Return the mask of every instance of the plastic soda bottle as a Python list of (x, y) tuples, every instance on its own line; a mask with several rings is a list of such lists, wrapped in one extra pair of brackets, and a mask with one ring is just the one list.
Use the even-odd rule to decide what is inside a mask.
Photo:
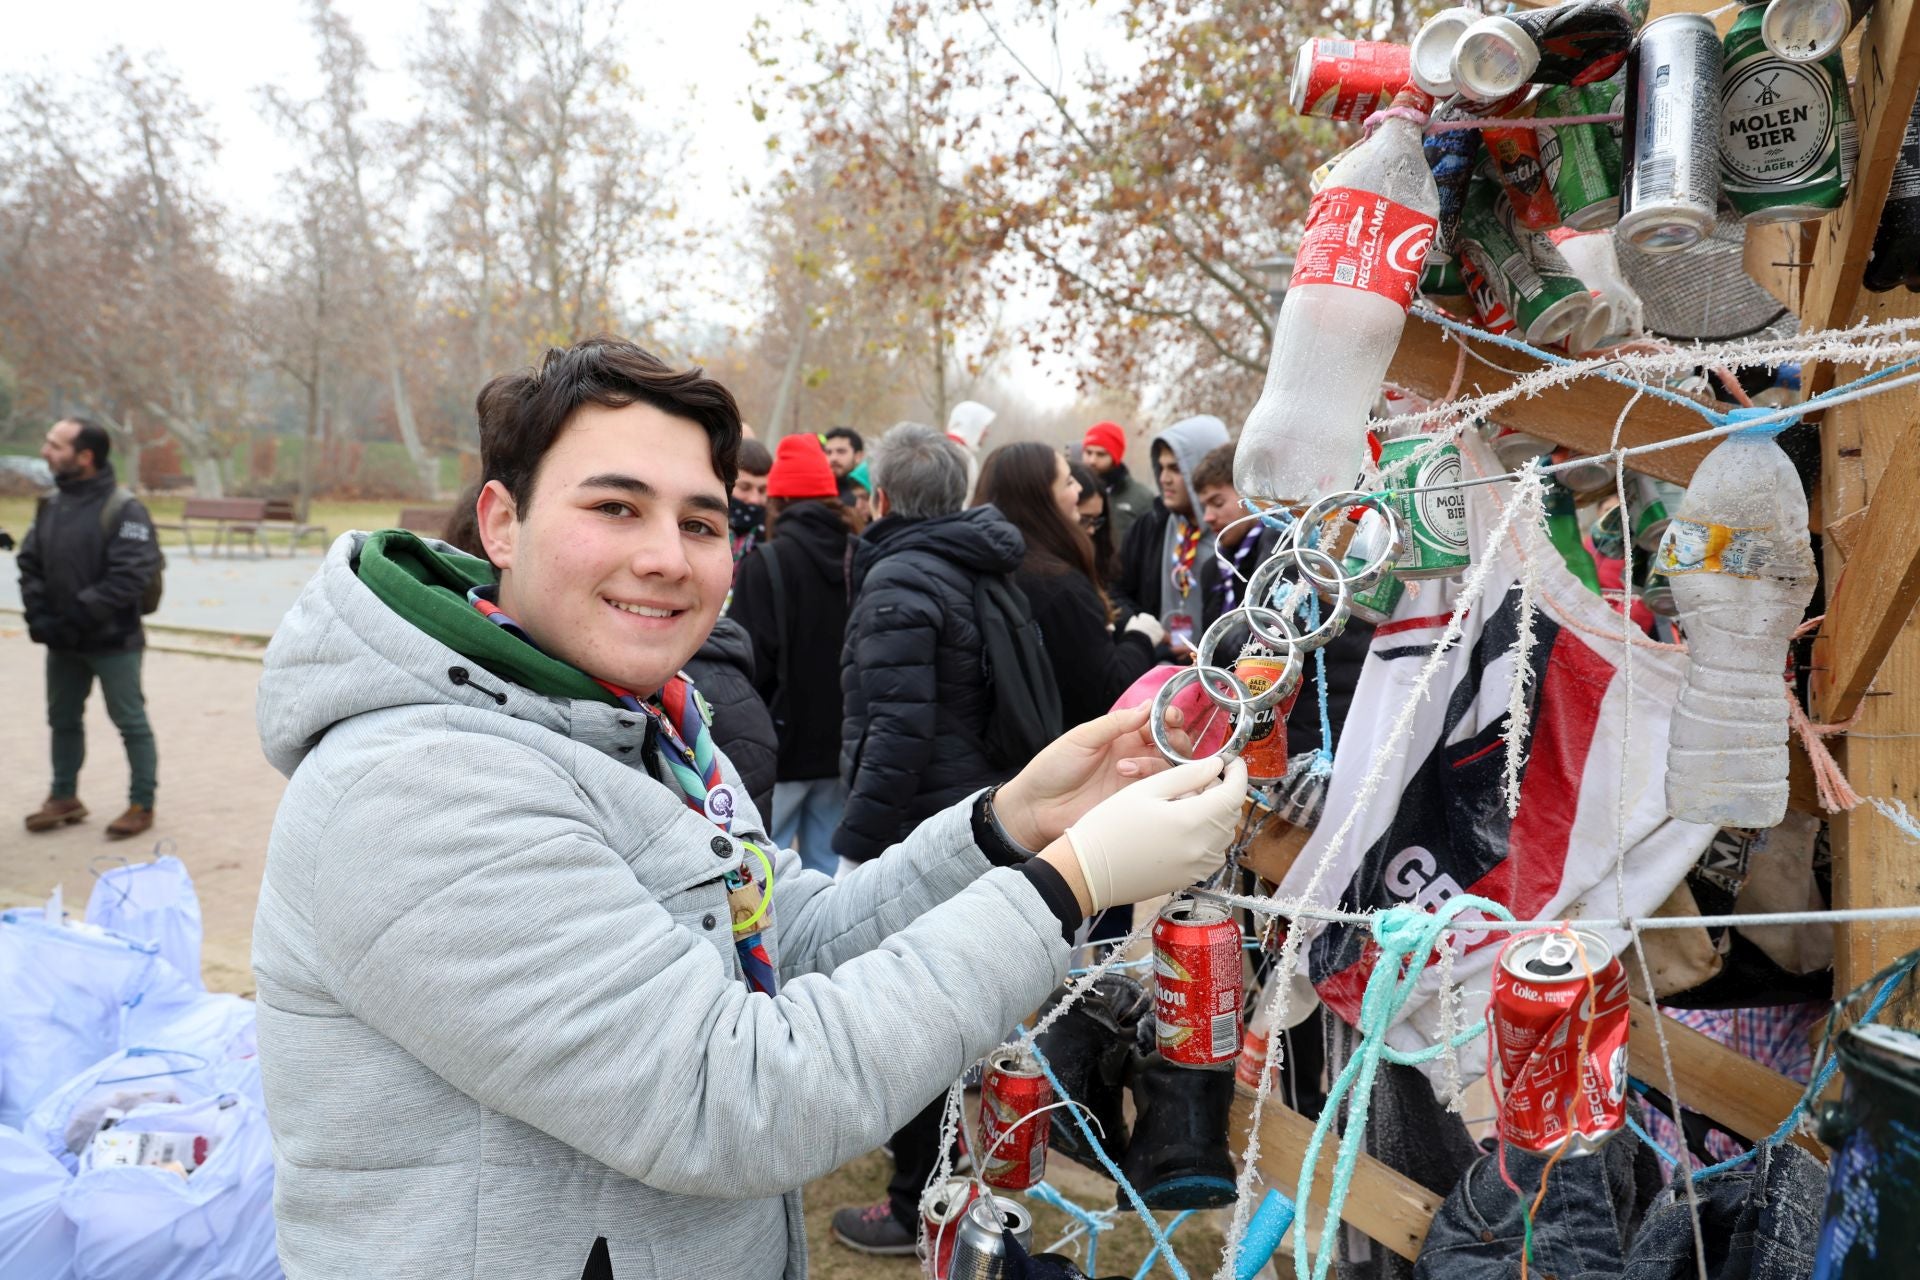
[[(1368, 139), (1345, 153), (1310, 206), (1305, 231), (1279, 317), (1264, 388), (1243, 429), (1235, 463), (1235, 487), (1247, 498), (1299, 504), (1354, 484), (1365, 458), (1365, 423), (1395, 351), (1437, 222), (1439, 195), (1422, 150), (1422, 125), (1418, 120), (1389, 115)], [(1392, 108), (1426, 114), (1434, 99), (1410, 87), (1396, 95)]]
[[(1688, 645), (1690, 661), (1670, 727), (1666, 788), (1668, 813), (1675, 818), (1726, 827), (1769, 828), (1783, 820), (1788, 802), (1788, 710), (1783, 676), (1788, 644), (1811, 599), (1817, 576), (1808, 534), (1808, 508), (1799, 476), (1773, 437), (1783, 424), (1769, 424), (1727, 437), (1701, 462), (1660, 544), (1653, 569), (1668, 578)], [(1756, 416), (1773, 411), (1758, 409), (1735, 412)]]

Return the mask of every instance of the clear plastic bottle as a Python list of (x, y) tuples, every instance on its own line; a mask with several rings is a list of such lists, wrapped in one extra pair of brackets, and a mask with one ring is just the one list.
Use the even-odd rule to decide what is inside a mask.
[[(1397, 346), (1437, 220), (1439, 196), (1422, 149), (1422, 125), (1417, 121), (1391, 115), (1365, 140), (1340, 158), (1310, 206), (1306, 230), (1281, 310), (1263, 392), (1246, 420), (1236, 457), (1235, 486), (1244, 497), (1299, 504), (1354, 484), (1364, 462), (1366, 421)], [(1410, 87), (1396, 96), (1393, 107), (1427, 113), (1434, 100)]]
[(1772, 435), (1783, 424), (1768, 424), (1724, 439), (1699, 466), (1657, 552), (1654, 570), (1668, 576), (1688, 644), (1689, 664), (1670, 728), (1666, 789), (1668, 813), (1675, 818), (1726, 827), (1768, 828), (1784, 819), (1788, 798), (1788, 711), (1783, 676), (1790, 638), (1802, 619), (1815, 587), (1816, 569), (1809, 540), (1807, 503), (1797, 472)]

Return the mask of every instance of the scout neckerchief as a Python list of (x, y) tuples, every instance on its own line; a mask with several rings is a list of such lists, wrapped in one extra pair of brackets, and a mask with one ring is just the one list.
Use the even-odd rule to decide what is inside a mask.
[[(594, 677), (625, 709), (648, 717), (667, 749), (660, 755), (688, 807), (729, 833), (735, 813), (733, 789), (723, 782), (710, 727), (711, 711), (688, 678), (680, 673), (667, 683), (653, 699), (642, 699), (631, 692)], [(735, 947), (750, 989), (772, 995), (777, 989), (777, 975), (762, 936), (771, 893), (771, 862), (756, 845), (740, 842), (760, 859), (767, 881), (764, 889), (753, 877), (745, 860), (724, 874)], [(485, 617), (525, 643), (534, 644), (525, 631), (490, 598), (498, 588), (482, 585), (468, 590), (468, 602)]]
[(1235, 548), (1232, 554), (1231, 568), (1223, 575), (1224, 607), (1223, 612), (1235, 609), (1237, 602), (1237, 592), (1241, 581), (1240, 566), (1260, 541), (1259, 530), (1252, 530), (1243, 538), (1239, 547)]
[(1172, 555), (1172, 585), (1177, 595), (1183, 599), (1189, 594), (1193, 580), (1193, 569), (1202, 535), (1201, 530), (1197, 523), (1190, 523), (1183, 517), (1175, 516), (1180, 521), (1181, 531)]

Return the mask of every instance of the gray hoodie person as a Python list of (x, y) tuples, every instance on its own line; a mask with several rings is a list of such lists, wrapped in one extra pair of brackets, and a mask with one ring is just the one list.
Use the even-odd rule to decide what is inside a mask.
[[(807, 1271), (799, 1186), (880, 1144), (1065, 979), (1068, 953), (1056, 917), (1016, 869), (992, 869), (973, 841), (968, 800), (934, 816), (888, 853), (837, 883), (777, 850), (768, 945), (781, 979), (776, 996), (748, 993), (731, 940), (722, 872), (740, 863), (745, 841), (774, 848), (750, 802), (726, 835), (647, 770), (647, 719), (608, 703), (544, 696), (501, 677), (412, 623), (366, 584), (366, 533), (339, 539), (272, 640), (258, 697), (257, 718), (267, 758), (290, 779), (271, 837), (253, 936), (260, 1054), (276, 1154), (275, 1206), (282, 1263), (291, 1279), (416, 1276), (576, 1280), (600, 1237), (619, 1280), (799, 1280)], [(426, 576), (451, 548), (429, 542), (415, 571)], [(458, 591), (422, 582), (449, 609)]]
[[(1153, 613), (1167, 630), (1169, 646), (1183, 633), (1188, 644), (1197, 642), (1202, 609), (1199, 568), (1212, 553), (1213, 537), (1199, 517), (1196, 504), (1192, 517), (1176, 517), (1157, 496), (1150, 515), (1136, 520), (1121, 549), (1119, 578), (1115, 588), (1116, 601), (1124, 613), (1138, 610)], [(1163, 448), (1171, 452), (1184, 478), (1192, 476), (1207, 452), (1229, 441), (1228, 429), (1217, 416), (1199, 415), (1177, 421), (1149, 441), (1149, 483), (1158, 491), (1158, 456)], [(1178, 556), (1184, 534), (1196, 529), (1200, 535), (1186, 556)]]

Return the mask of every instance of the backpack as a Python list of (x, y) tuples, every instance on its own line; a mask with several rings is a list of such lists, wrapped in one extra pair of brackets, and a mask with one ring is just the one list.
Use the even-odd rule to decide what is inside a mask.
[[(140, 614), (146, 616), (156, 612), (161, 602), (163, 591), (163, 579), (166, 560), (163, 552), (159, 552), (157, 544), (158, 536), (155, 532), (156, 550), (158, 560), (152, 576), (146, 584), (139, 604)], [(100, 523), (103, 539), (110, 539), (127, 504), (135, 497), (126, 487), (119, 487), (102, 507)]]
[(981, 575), (975, 582), (974, 601), (983, 647), (983, 665), (993, 700), (985, 736), (988, 758), (997, 767), (1018, 769), (1064, 732), (1064, 718), (1058, 685), (1039, 629), (1025, 594), (1004, 575)]

